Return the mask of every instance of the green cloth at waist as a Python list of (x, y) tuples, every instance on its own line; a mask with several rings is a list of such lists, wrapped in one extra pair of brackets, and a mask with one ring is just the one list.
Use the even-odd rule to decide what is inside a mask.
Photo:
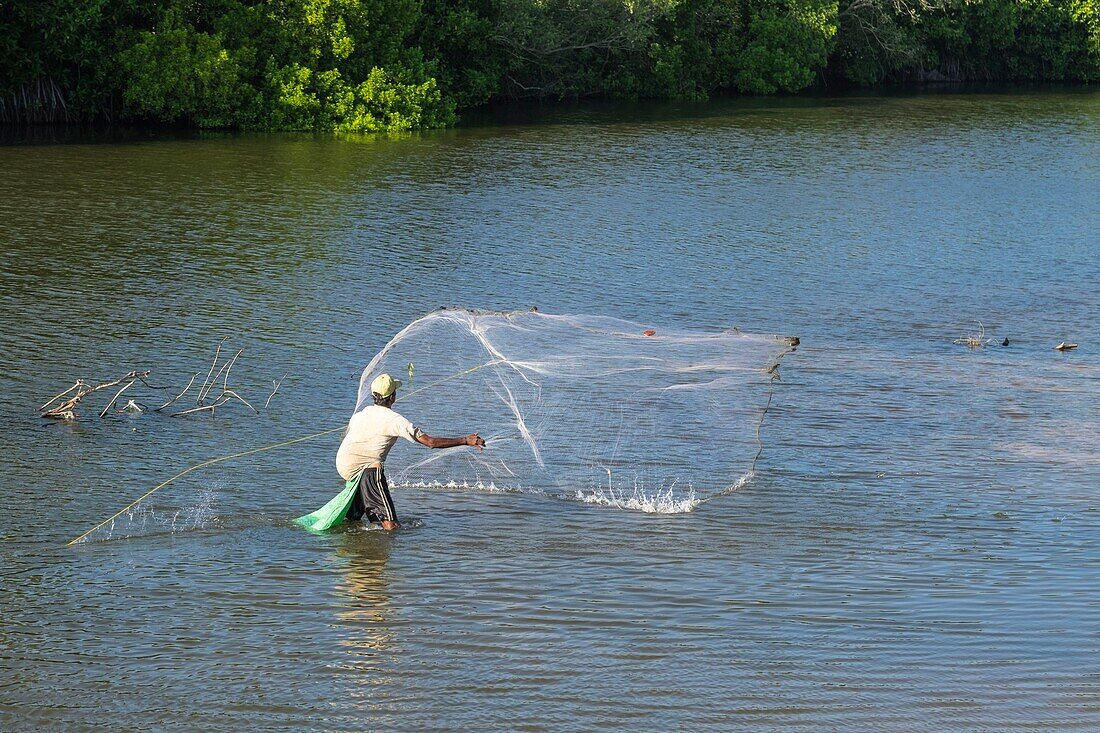
[(346, 481), (345, 488), (320, 508), (309, 514), (297, 518), (292, 521), (312, 532), (326, 531), (344, 520), (351, 506), (358, 488), (363, 472), (361, 471), (352, 478)]

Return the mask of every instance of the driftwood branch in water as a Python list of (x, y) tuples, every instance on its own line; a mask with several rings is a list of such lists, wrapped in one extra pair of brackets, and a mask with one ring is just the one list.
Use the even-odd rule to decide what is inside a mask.
[(237, 359), (243, 353), (244, 349), (238, 350), (231, 360), (227, 364), (225, 373), (222, 384), (223, 394), (228, 388), (228, 380), (230, 372)]
[(197, 378), (198, 374), (197, 372), (196, 374), (192, 376), (183, 391), (159, 407), (158, 407), (153, 410), (158, 412), (166, 408), (184, 396)]
[(288, 374), (284, 374), (283, 377), (276, 381), (274, 380), (272, 381), (273, 389), (271, 393), (265, 402), (264, 408), (267, 409), (271, 399), (278, 391), (281, 385)]
[[(214, 359), (208, 371), (207, 376), (199, 390), (196, 401), (197, 407), (170, 414), (171, 418), (209, 410), (212, 416), (215, 412), (216, 408), (224, 406), (232, 399), (236, 399), (246, 406), (255, 414), (259, 414), (258, 410), (237, 392), (228, 386), (228, 381), (233, 367), (244, 351), (243, 347), (218, 367), (221, 349), (225, 341), (224, 337), (216, 349)], [(221, 380), (221, 392), (210, 404), (205, 404), (212, 391)], [(158, 409), (162, 409), (182, 397), (182, 393)], [(198, 375), (196, 374), (188, 385), (188, 389)]]
[(74, 412), (70, 410), (65, 410), (61, 411), (53, 411), (41, 414), (43, 418), (66, 421), (72, 421), (76, 419), (76, 416)]
[(197, 404), (201, 405), (221, 377), (223, 371), (224, 371), (226, 364), (223, 364), (215, 374), (213, 380), (203, 386), (200, 390), (197, 399)]
[(210, 404), (192, 408), (171, 414), (170, 417), (175, 417), (182, 416), (208, 410), (209, 410), (213, 416), (215, 409), (224, 405), (231, 399), (225, 395), (215, 402)]
[[(41, 417), (65, 420), (76, 419), (75, 407), (87, 396), (98, 391), (122, 385), (98, 415), (104, 418), (118, 402), (122, 395), (139, 381), (148, 388), (163, 390), (168, 395), (172, 394), (171, 387), (152, 384), (147, 380), (151, 372), (133, 370), (117, 379), (94, 385), (84, 379), (78, 379), (71, 387), (56, 395), (38, 408)], [(195, 407), (172, 413), (171, 418), (208, 411), (213, 415), (216, 409), (225, 405), (232, 400), (239, 401), (255, 414), (259, 414), (259, 410), (236, 390), (229, 387), (229, 379), (233, 368), (244, 352), (243, 348), (236, 351), (233, 356), (221, 362), (220, 355), (227, 336), (218, 345), (204, 381), (198, 390)], [(176, 403), (189, 393), (201, 372), (193, 374), (183, 390), (152, 410), (159, 413)], [(282, 378), (272, 382), (273, 389), (264, 404), (265, 410), (287, 376), (285, 373)], [(212, 393), (220, 382), (220, 392), (215, 398)]]
[(976, 349), (981, 348), (989, 344), (993, 340), (986, 337), (984, 326), (981, 321), (977, 321), (978, 326), (978, 330), (975, 334), (970, 334), (964, 337), (954, 339), (952, 343), (965, 345), (971, 349)]
[(122, 394), (134, 384), (137, 380), (136, 379), (130, 381), (117, 392), (100, 413), (99, 417), (103, 418), (114, 405)]
[(221, 348), (228, 336), (225, 336), (219, 343), (216, 349), (214, 357), (206, 378), (202, 386), (199, 391), (199, 396), (196, 402), (197, 404), (201, 402), (203, 393), (209, 383), (211, 374), (213, 374), (215, 366), (217, 365)]
[(77, 380), (77, 382), (71, 387), (55, 396), (38, 408), (39, 412), (44, 411), (52, 404), (58, 400), (74, 391), (79, 389), (87, 384), (84, 380)]
[(222, 365), (215, 374), (213, 380), (204, 386), (204, 391), (200, 391), (198, 399), (198, 404), (202, 404), (221, 378), (222, 381), (222, 390), (221, 394), (224, 394), (227, 388), (227, 381), (233, 365), (237, 359), (242, 354), (244, 349), (240, 349), (231, 359), (222, 364)]
[(155, 389), (164, 391), (168, 391), (172, 388), (167, 385), (156, 385), (149, 382), (147, 378), (142, 377), (139, 375), (138, 379), (146, 386), (151, 389)]
[(257, 410), (246, 400), (234, 391), (232, 390), (226, 390), (223, 392), (223, 396), (231, 396), (235, 398), (247, 406), (254, 414), (259, 414), (258, 410)]
[[(132, 383), (137, 380), (147, 378), (151, 372), (133, 370), (117, 379), (93, 386), (85, 380), (79, 378), (74, 386), (55, 397), (39, 408), (42, 417), (68, 419), (72, 419), (76, 416), (73, 410), (87, 395), (127, 382)], [(76, 391), (74, 395), (68, 399), (49, 409), (45, 409), (61, 398)], [(123, 388), (119, 394), (127, 389)]]

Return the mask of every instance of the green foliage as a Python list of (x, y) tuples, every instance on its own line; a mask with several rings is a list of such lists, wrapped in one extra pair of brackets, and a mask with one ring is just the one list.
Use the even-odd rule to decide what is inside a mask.
[(256, 54), (251, 48), (226, 50), (222, 35), (201, 32), (182, 22), (176, 10), (170, 10), (154, 30), (141, 32), (134, 44), (119, 55), (119, 62), (127, 80), (123, 93), (126, 106), (135, 114), (165, 121), (187, 119), (202, 127), (227, 126), (244, 123), (256, 105), (256, 100), (243, 76)]
[(263, 126), (271, 129), (294, 130), (333, 130), (345, 132), (398, 132), (444, 126), (453, 122), (453, 107), (442, 99), (437, 83), (431, 78), (421, 82), (402, 78), (380, 67), (373, 68), (362, 82), (356, 84), (348, 81), (336, 70), (317, 72), (303, 66), (279, 67), (273, 65), (266, 76), (273, 102)]
[(640, 89), (639, 79), (645, 59), (645, 50), (656, 35), (655, 22), (669, 12), (675, 0), (587, 0), (583, 3), (566, 0), (495, 0), (498, 10), (494, 17), (493, 38), (503, 61), (503, 90), (510, 96), (571, 97), (600, 94), (622, 97), (635, 97)]
[(0, 108), (5, 108), (3, 102), (44, 86), (56, 88), (64, 101), (64, 109), (59, 111), (57, 119), (78, 119), (112, 112), (115, 100), (114, 93), (123, 84), (120, 75), (111, 59), (128, 42), (132, 30), (160, 12), (159, 4), (152, 0), (0, 0)]
[(981, 0), (951, 0), (942, 13), (930, 16), (919, 23), (928, 44), (942, 63), (956, 68), (962, 77), (991, 80), (1091, 81), (1100, 78), (1100, 0), (1016, 0), (1012, 2)]
[(441, 94), (460, 108), (481, 105), (491, 100), (499, 91), (505, 71), (505, 58), (495, 37), (500, 5), (493, 0), (423, 0), (422, 17), (417, 30), (417, 41), (425, 57), (437, 61), (436, 77)]
[(756, 14), (750, 22), (747, 30), (748, 42), (737, 58), (739, 69), (735, 77), (735, 84), (740, 91), (757, 94), (771, 94), (777, 91), (794, 92), (802, 90), (812, 83), (818, 70), (825, 66), (832, 41), (837, 29), (837, 7), (835, 2), (818, 2), (814, 0), (792, 0), (788, 3), (779, 3)]
[(724, 0), (680, 0), (658, 24), (658, 38), (648, 49), (649, 72), (645, 80), (645, 92), (651, 96), (679, 99), (704, 99), (710, 92), (729, 88), (738, 65), (738, 57), (744, 45), (746, 17), (741, 4)]
[(924, 45), (914, 24), (915, 17), (902, 6), (877, 0), (864, 2), (851, 2), (843, 7), (839, 13), (835, 48), (830, 61), (831, 70), (853, 84), (867, 86), (878, 84), (906, 70), (936, 67), (933, 55)]
[(122, 96), (130, 115), (167, 121), (184, 120), (202, 127), (234, 127), (248, 129), (390, 132), (446, 125), (453, 120), (453, 102), (443, 99), (433, 73), (435, 65), (424, 62), (418, 49), (405, 42), (415, 30), (420, 8), (413, 0), (269, 0), (262, 2), (223, 0), (219, 3), (194, 3), (179, 1), (165, 9), (153, 28), (138, 33), (132, 45), (118, 55), (127, 79)]
[(394, 132), (449, 125), (455, 110), (506, 98), (601, 96), (620, 98), (702, 99), (715, 92), (795, 93), (826, 79), (864, 85), (926, 78), (1093, 81), (1100, 79), (1100, 0), (83, 0), (81, 0), (0, 0), (0, 121), (120, 118), (246, 129)]

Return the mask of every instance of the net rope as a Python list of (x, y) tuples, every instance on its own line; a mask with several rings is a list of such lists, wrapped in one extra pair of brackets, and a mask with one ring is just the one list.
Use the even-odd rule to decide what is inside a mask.
[(535, 310), (505, 313), (442, 308), (406, 326), (371, 361), (362, 374), (355, 411), (373, 404), (369, 383), (382, 372), (403, 380), (406, 395), (430, 383), (431, 389), (418, 392), (416, 400), (395, 407), (417, 426), (436, 436), (478, 431), (488, 443), (484, 452), (464, 448), (394, 454), (386, 464), (391, 486), (533, 492), (651, 512), (682, 512), (739, 487), (751, 478), (761, 446), (759, 430), (770, 401), (779, 361), (798, 341), (784, 337), (748, 334), (737, 330), (710, 332), (660, 329), (608, 317), (546, 314)]

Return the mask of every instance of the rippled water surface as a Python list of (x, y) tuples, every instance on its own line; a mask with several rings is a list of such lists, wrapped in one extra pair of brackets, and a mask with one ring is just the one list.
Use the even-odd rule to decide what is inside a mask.
[[(1100, 729), (1100, 238), (1100, 93), (1078, 91), (717, 103), (681, 108), (562, 108), (535, 119), (378, 142), (289, 136), (109, 139), (0, 146), (0, 359), (4, 365), (0, 468), (0, 728), (6, 730), (678, 730), (1051, 731)], [(764, 447), (753, 481), (686, 514), (649, 514), (545, 496), (442, 487), (394, 491), (408, 528), (393, 535), (357, 527), (314, 537), (287, 521), (335, 494), (338, 434), (192, 472), (78, 547), (64, 544), (175, 472), (202, 460), (339, 426), (354, 406), (360, 370), (397, 330), (440, 304), (607, 315), (663, 326), (800, 335), (803, 346), (786, 358), (762, 432)], [(95, 416), (109, 395), (92, 397), (74, 424), (41, 421), (34, 408), (81, 376), (108, 380), (131, 368), (152, 369), (152, 382), (182, 386), (226, 336), (226, 349), (245, 348), (231, 380), (250, 401), (264, 402), (274, 379), (289, 375), (260, 416), (239, 405), (209, 417)], [(416, 416), (432, 433), (466, 432), (461, 403), (451, 413)], [(980, 322), (993, 342), (976, 351), (952, 343)], [(399, 445), (390, 461), (411, 461), (414, 447)]]

